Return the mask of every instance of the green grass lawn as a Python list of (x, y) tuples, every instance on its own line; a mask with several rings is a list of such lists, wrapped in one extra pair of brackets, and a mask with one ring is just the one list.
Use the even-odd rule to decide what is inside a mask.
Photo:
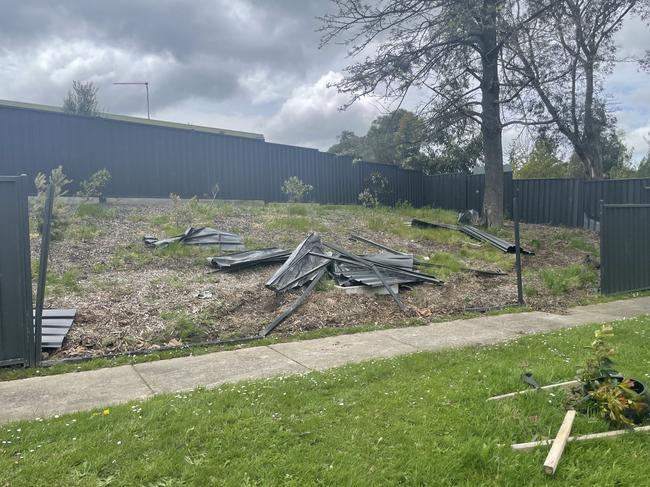
[[(511, 451), (510, 444), (554, 435), (562, 421), (564, 400), (562, 391), (536, 393), (501, 402), (486, 402), (486, 397), (523, 388), (518, 375), (528, 369), (544, 384), (574, 377), (576, 364), (584, 358), (596, 326), (589, 326), (526, 338), (499, 346), (416, 354), (391, 360), (369, 362), (299, 377), (269, 379), (224, 386), (214, 390), (161, 396), (112, 408), (107, 416), (100, 411), (73, 414), (45, 421), (20, 422), (0, 427), (0, 485), (85, 485), (237, 485), (506, 485), (648, 485), (644, 465), (650, 464), (650, 434), (568, 445), (555, 479), (549, 479), (541, 473), (547, 448), (521, 454)], [(647, 382), (650, 370), (650, 317), (615, 323), (618, 370)], [(574, 425), (575, 434), (603, 431), (609, 426), (599, 419), (579, 416)]]

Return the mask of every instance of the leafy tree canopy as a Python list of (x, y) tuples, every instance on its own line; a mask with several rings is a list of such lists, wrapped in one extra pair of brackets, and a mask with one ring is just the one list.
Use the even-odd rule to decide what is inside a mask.
[(482, 140), (478, 133), (467, 135), (454, 132), (451, 127), (447, 130), (432, 130), (422, 118), (407, 110), (400, 109), (388, 114), (379, 116), (372, 122), (366, 135), (358, 136), (352, 131), (345, 130), (337, 137), (338, 142), (328, 149), (328, 152), (364, 160), (398, 165), (408, 169), (418, 169), (428, 174), (447, 172), (469, 172), (482, 158)]
[(69, 113), (90, 116), (95, 116), (99, 113), (97, 97), (98, 88), (91, 82), (84, 83), (74, 79), (72, 88), (68, 93), (64, 101), (63, 106), (64, 112)]

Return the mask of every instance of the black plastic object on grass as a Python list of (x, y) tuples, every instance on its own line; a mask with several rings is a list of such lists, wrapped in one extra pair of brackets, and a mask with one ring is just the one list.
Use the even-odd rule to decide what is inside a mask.
[(157, 248), (178, 242), (187, 245), (216, 245), (225, 250), (244, 250), (245, 248), (243, 240), (239, 235), (218, 230), (206, 227), (189, 227), (183, 234), (165, 239), (161, 239), (151, 236), (146, 236), (143, 238), (145, 246), (153, 248)]
[[(328, 265), (330, 261), (324, 254), (324, 250), (319, 236), (312, 233), (294, 250), (285, 262), (273, 275), (265, 284), (266, 287), (277, 292), (287, 291), (287, 289), (299, 287), (314, 279), (316, 273)], [(313, 251), (323, 256), (311, 255)]]
[(221, 270), (230, 271), (234, 271), (255, 266), (282, 262), (286, 261), (292, 251), (275, 248), (268, 248), (266, 249), (260, 249), (241, 252), (220, 256), (207, 258), (208, 262), (213, 266)]

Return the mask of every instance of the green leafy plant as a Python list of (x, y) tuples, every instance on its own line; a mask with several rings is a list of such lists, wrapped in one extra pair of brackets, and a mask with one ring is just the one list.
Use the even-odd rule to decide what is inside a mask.
[(578, 403), (578, 408), (588, 413), (593, 413), (619, 427), (624, 427), (634, 425), (634, 419), (639, 417), (647, 410), (648, 406), (644, 398), (634, 390), (634, 380), (621, 378), (618, 374), (612, 357), (617, 352), (607, 343), (613, 336), (613, 328), (608, 325), (604, 325), (594, 333), (595, 339), (588, 348), (590, 353), (585, 362), (578, 370), (578, 376), (582, 386), (582, 394), (586, 393)]
[(87, 179), (80, 183), (80, 189), (77, 193), (77, 195), (83, 197), (87, 200), (93, 197), (99, 198), (100, 202), (104, 202), (105, 198), (103, 194), (103, 188), (111, 181), (112, 177), (109, 171), (104, 168), (94, 173)]
[(67, 207), (61, 202), (60, 197), (68, 193), (65, 187), (71, 183), (64, 173), (62, 165), (52, 170), (49, 177), (44, 174), (39, 172), (36, 176), (34, 182), (37, 193), (36, 197), (33, 202), (31, 209), (33, 221), (35, 222), (38, 233), (42, 234), (44, 222), (44, 211), (46, 203), (46, 192), (48, 184), (52, 184), (54, 201), (53, 202), (51, 224), (51, 240), (60, 240), (64, 238), (66, 228), (70, 225), (71, 221), (70, 215)]
[(363, 206), (373, 208), (386, 203), (386, 199), (390, 192), (390, 185), (387, 177), (378, 172), (372, 172), (366, 181), (366, 187), (358, 196), (358, 200)]
[(313, 186), (309, 184), (304, 183), (301, 179), (296, 176), (292, 176), (284, 182), (281, 189), (283, 193), (287, 195), (289, 202), (294, 203), (303, 202), (309, 193), (313, 192)]
[(625, 379), (621, 381), (610, 378), (606, 380), (588, 395), (591, 408), (596, 410), (597, 415), (609, 421), (618, 427), (625, 427), (634, 425), (633, 415), (639, 417), (647, 410), (648, 406), (641, 396), (634, 389), (634, 381), (630, 379)]
[(609, 377), (617, 374), (614, 362), (611, 357), (617, 352), (606, 342), (613, 337), (613, 328), (609, 325), (604, 325), (594, 333), (595, 339), (588, 348), (591, 351), (584, 363), (577, 371), (579, 380), (584, 384), (588, 385), (604, 377)]

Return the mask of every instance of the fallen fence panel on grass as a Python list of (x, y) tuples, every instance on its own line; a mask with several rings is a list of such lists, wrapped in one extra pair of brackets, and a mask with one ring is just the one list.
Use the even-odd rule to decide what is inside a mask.
[[(459, 231), (476, 240), (485, 242), (506, 253), (516, 253), (516, 245), (470, 225), (455, 225), (433, 222), (428, 222), (417, 219), (413, 219), (410, 225), (422, 228), (441, 228)], [(520, 248), (521, 253), (528, 255), (534, 255), (534, 252), (523, 248)]]
[(320, 254), (324, 254), (324, 250), (319, 236), (312, 233), (295, 249), (284, 263), (265, 284), (266, 287), (277, 292), (281, 292), (290, 288), (300, 287), (313, 279), (316, 269), (320, 269), (323, 265), (329, 262), (327, 256), (321, 257), (311, 253), (316, 252)]
[(206, 227), (189, 227), (183, 234), (165, 239), (161, 239), (151, 236), (145, 236), (143, 239), (145, 246), (152, 248), (160, 248), (176, 242), (186, 245), (216, 245), (225, 250), (244, 250), (245, 248), (243, 240), (239, 235), (218, 230)]
[(290, 255), (292, 251), (275, 248), (268, 248), (241, 252), (220, 256), (207, 258), (208, 262), (213, 266), (221, 270), (234, 271), (259, 265), (271, 264), (276, 263), (285, 262)]

